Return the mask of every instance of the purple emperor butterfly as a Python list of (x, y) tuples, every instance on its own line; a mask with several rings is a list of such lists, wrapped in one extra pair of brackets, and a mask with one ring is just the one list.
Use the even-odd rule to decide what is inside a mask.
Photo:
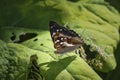
[(81, 38), (75, 31), (71, 30), (68, 29), (64, 27), (59, 25), (55, 22), (54, 21), (50, 21), (49, 26), (50, 24), (50, 32), (54, 45), (55, 50), (56, 48), (56, 53), (63, 53), (72, 51), (78, 48), (80, 47), (78, 46), (82, 46), (84, 42), (83, 41)]

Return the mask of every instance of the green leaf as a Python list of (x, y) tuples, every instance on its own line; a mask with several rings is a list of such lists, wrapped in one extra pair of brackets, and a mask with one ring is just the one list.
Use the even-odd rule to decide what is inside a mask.
[[(27, 73), (30, 61), (30, 56), (35, 55), (37, 55), (38, 59), (38, 63), (40, 68), (40, 71), (43, 76), (44, 77), (46, 77), (44, 78), (48, 80), (55, 79), (53, 80), (66, 79), (79, 79), (77, 80), (84, 79), (95, 79), (99, 80), (101, 79), (87, 64), (81, 59), (76, 55), (72, 53), (68, 54), (68, 55), (66, 54), (62, 56), (58, 57), (60, 58), (58, 60), (56, 56), (53, 52), (53, 54), (50, 54), (42, 52), (35, 50), (33, 50), (19, 44), (9, 43), (8, 42), (7, 47), (9, 53), (5, 54), (8, 55), (8, 59), (6, 59), (10, 62), (5, 65), (9, 65), (7, 71), (8, 69), (9, 76), (7, 73), (3, 75), (6, 75), (7, 77), (8, 78), (3, 78), (7, 80), (7, 79), (12, 80), (19, 80), (23, 79), (25, 80), (26, 78)], [(12, 71), (9, 69), (13, 68), (15, 70), (13, 71), (12, 69)], [(86, 72), (90, 74), (85, 74)], [(11, 56), (10, 54), (11, 51)], [(5, 59), (4, 57), (3, 59)], [(11, 63), (12, 62), (14, 63)], [(12, 65), (13, 64), (15, 65)]]
[[(48, 80), (52, 78), (53, 80), (70, 79), (81, 80), (92, 79), (99, 80), (100, 78), (97, 73), (96, 73), (89, 67), (92, 67), (95, 71), (99, 72), (110, 73), (110, 71), (114, 70), (115, 68), (119, 70), (119, 60), (120, 59), (113, 55), (115, 55), (119, 53), (119, 51), (115, 51), (119, 49), (118, 45), (120, 41), (119, 37), (120, 17), (119, 12), (107, 2), (103, 0), (63, 0), (37, 0), (13, 1), (15, 0), (9, 1), (1, 0), (0, 3), (0, 30), (1, 34), (0, 35), (0, 39), (4, 41), (1, 41), (0, 44), (1, 44), (0, 51), (1, 56), (0, 60), (4, 63), (1, 63), (1, 69), (0, 73), (2, 78), (0, 79), (4, 79), (7, 80), (8, 78), (12, 80), (16, 78), (22, 79), (26, 79), (26, 72), (27, 72), (30, 61), (30, 56), (37, 54), (38, 58), (38, 62), (40, 69), (41, 72), (44, 78)], [(54, 53), (54, 49), (50, 34), (49, 33), (49, 25), (48, 25), (50, 20), (53, 20), (57, 22), (62, 26), (66, 24), (68, 29), (71, 29), (75, 31), (79, 34), (80, 34), (86, 44), (83, 47), (84, 53), (91, 58), (86, 58), (87, 60), (86, 62), (84, 61), (73, 52), (62, 55), (64, 56), (55, 55)], [(32, 36), (31, 38), (27, 36), (28, 39), (22, 40), (21, 42), (21, 37), (20, 39), (21, 34), (34, 34), (37, 36)], [(20, 75), (23, 70), (24, 74)], [(14, 43), (12, 42), (19, 42), (18, 44)], [(116, 62), (116, 57), (117, 59), (118, 62)], [(104, 80), (105, 78), (101, 76)], [(15, 64), (17, 65), (13, 65), (13, 63)], [(16, 69), (18, 66), (18, 70)], [(5, 79), (6, 77), (7, 75), (7, 79)], [(8, 5), (3, 5), (6, 4)]]

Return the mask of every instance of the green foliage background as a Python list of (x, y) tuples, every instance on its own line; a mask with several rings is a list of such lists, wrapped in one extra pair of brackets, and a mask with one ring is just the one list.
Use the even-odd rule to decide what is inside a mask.
[[(30, 57), (33, 55), (37, 55), (38, 59), (37, 60), (38, 65), (37, 65), (40, 69), (40, 74), (36, 72), (36, 75), (42, 75), (43, 79), (48, 80), (119, 80), (120, 72), (120, 54), (119, 56), (120, 50), (120, 13), (119, 15), (120, 10), (119, 1), (117, 0), (62, 0), (1, 0), (0, 3), (0, 79), (3, 80), (25, 80), (29, 77), (28, 75), (30, 71)], [(106, 58), (102, 57), (100, 60), (103, 65), (102, 68), (101, 68), (94, 66), (89, 66), (86, 62), (73, 52), (67, 53), (62, 55), (58, 55), (54, 54), (54, 49), (52, 41), (50, 36), (49, 29), (49, 20), (53, 20), (57, 22), (61, 25), (65, 25), (67, 23), (68, 28), (74, 30), (79, 34), (80, 34), (83, 39), (87, 45), (95, 45), (101, 50), (97, 53), (102, 53)], [(15, 43), (12, 42), (11, 37), (13, 32), (14, 32), (16, 36), (16, 40), (19, 40), (19, 36), (23, 33), (33, 33), (37, 34), (37, 36), (31, 39), (25, 41), (19, 44)], [(91, 53), (87, 51), (86, 51), (86, 53)], [(33, 40), (37, 39), (37, 41)], [(39, 80), (41, 80), (40, 77)], [(97, 50), (99, 49), (94, 49)]]

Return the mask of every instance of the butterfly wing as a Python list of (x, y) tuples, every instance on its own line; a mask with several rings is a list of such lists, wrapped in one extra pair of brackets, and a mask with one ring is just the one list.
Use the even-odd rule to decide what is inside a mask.
[(57, 51), (55, 52), (60, 53), (64, 53), (70, 51), (71, 51), (77, 48), (83, 44), (83, 41), (80, 37), (75, 31), (66, 29), (65, 27), (59, 26), (56, 22), (52, 21), (50, 21), (50, 32), (54, 45), (55, 49), (57, 49)]

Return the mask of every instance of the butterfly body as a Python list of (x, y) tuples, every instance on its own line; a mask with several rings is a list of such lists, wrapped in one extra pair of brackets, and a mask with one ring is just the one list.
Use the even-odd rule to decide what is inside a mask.
[(50, 27), (50, 31), (51, 35), (54, 45), (55, 49), (56, 49), (56, 53), (63, 53), (68, 52), (74, 50), (80, 46), (84, 43), (80, 36), (74, 31), (72, 30), (68, 30), (67, 28), (60, 26), (55, 22), (54, 21), (50, 21), (50, 25), (49, 23)]

